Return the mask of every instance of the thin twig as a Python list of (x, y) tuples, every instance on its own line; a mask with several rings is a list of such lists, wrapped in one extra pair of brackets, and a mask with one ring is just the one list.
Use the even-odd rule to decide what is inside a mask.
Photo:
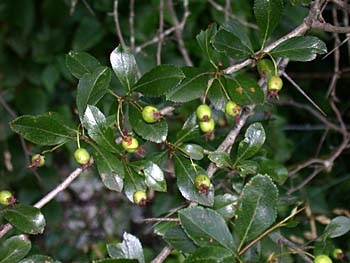
[(161, 52), (163, 39), (162, 34), (163, 34), (164, 14), (164, 0), (160, 0), (159, 7), (159, 27), (158, 31), (159, 35), (159, 39), (157, 47), (157, 65), (160, 65), (161, 63)]
[(144, 219), (143, 220), (143, 221), (148, 222), (175, 222), (177, 223), (181, 221), (177, 218), (146, 218)]
[(120, 43), (124, 46), (126, 46), (126, 44), (123, 37), (120, 27), (118, 12), (118, 0), (115, 0), (114, 3), (113, 15), (115, 23), (116, 28), (116, 32)]
[(170, 255), (171, 251), (171, 247), (169, 246), (165, 246), (161, 252), (160, 252), (156, 258), (151, 261), (151, 263), (160, 263), (164, 262), (165, 259)]
[(134, 7), (135, 6), (134, 4), (135, 0), (130, 0), (130, 13), (129, 17), (130, 35), (130, 48), (133, 54), (134, 52), (135, 54), (135, 41), (134, 24), (134, 16), (135, 18)]

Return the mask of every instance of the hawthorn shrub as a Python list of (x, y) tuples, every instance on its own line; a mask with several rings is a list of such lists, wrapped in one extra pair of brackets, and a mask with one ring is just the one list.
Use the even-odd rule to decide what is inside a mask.
[[(4, 20), (1, 26), (2, 66), (7, 65), (2, 73), (1, 110), (3, 118), (1, 139), (4, 162), (1, 166), (1, 198), (0, 262), (130, 262), (314, 262), (329, 262), (348, 259), (350, 222), (348, 205), (349, 179), (345, 158), (349, 140), (346, 122), (349, 103), (341, 97), (342, 77), (349, 62), (348, 39), (345, 34), (350, 33), (347, 1), (292, 1), (274, 0), (234, 1), (161, 1), (42, 1), (4, 1), (0, 6), (0, 13)], [(319, 72), (330, 84), (319, 81), (314, 87), (313, 72)], [(38, 11), (44, 22), (35, 18)], [(299, 116), (301, 109), (308, 113)], [(115, 33), (120, 41), (115, 44)]]

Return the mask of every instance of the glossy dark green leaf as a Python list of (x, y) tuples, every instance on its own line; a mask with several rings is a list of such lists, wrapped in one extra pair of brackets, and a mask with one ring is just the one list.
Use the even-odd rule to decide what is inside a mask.
[(73, 49), (79, 51), (88, 50), (90, 49), (94, 46), (101, 41), (105, 33), (104, 27), (101, 24), (95, 16), (88, 16), (90, 17), (86, 17), (81, 20), (78, 28), (74, 36), (72, 45)]
[[(174, 156), (175, 164), (175, 173), (177, 180), (177, 185), (183, 197), (188, 200), (194, 202), (207, 206), (212, 206), (214, 202), (214, 189), (211, 184), (210, 189), (208, 195), (204, 193), (200, 193), (198, 189), (195, 187), (194, 182), (195, 177), (197, 174), (192, 165), (189, 159), (183, 157), (175, 154)], [(205, 173), (205, 171), (199, 171), (199, 167), (196, 167), (198, 172), (202, 172)]]
[(259, 85), (256, 79), (242, 74), (233, 79), (226, 78), (226, 82), (223, 82), (232, 100), (239, 105), (258, 104), (263, 104), (265, 100), (265, 96), (263, 91)]
[(147, 96), (156, 97), (164, 95), (168, 90), (174, 87), (182, 81), (185, 77), (184, 73), (177, 66), (171, 65), (161, 65), (154, 68), (148, 72), (143, 75), (139, 81), (135, 84), (134, 89), (142, 93)]
[(243, 140), (239, 143), (237, 155), (237, 159), (236, 163), (241, 160), (244, 160), (250, 158), (256, 154), (260, 149), (264, 143), (266, 138), (265, 132), (263, 127), (261, 123), (254, 123), (250, 125), (246, 131), (244, 140)]
[(230, 167), (232, 166), (231, 161), (229, 156), (226, 152), (214, 151), (208, 155), (209, 160), (213, 162), (216, 166), (220, 168), (223, 167)]
[(94, 147), (95, 151), (93, 155), (96, 163), (99, 174), (105, 186), (109, 189), (115, 191), (121, 192), (123, 187), (124, 169), (120, 161), (116, 155), (109, 152), (102, 148)]
[(139, 263), (143, 263), (145, 262), (143, 253), (143, 249), (141, 244), (138, 238), (132, 235), (125, 232), (123, 235), (123, 241), (122, 243), (114, 244), (108, 244), (107, 246), (107, 250), (110, 257), (115, 258), (136, 259), (137, 259)]
[(137, 67), (135, 58), (131, 52), (129, 48), (119, 45), (118, 47), (113, 50), (110, 56), (110, 60), (113, 70), (114, 71), (123, 87), (127, 88), (129, 91), (133, 87), (136, 81), (136, 71), (137, 73), (136, 67)]
[(211, 23), (205, 31), (202, 30), (196, 37), (198, 43), (202, 51), (209, 60), (213, 63), (215, 63), (214, 58), (215, 57), (214, 53), (216, 52), (213, 48), (211, 43), (213, 38), (217, 32), (217, 26), (215, 23)]
[(87, 130), (90, 137), (99, 145), (107, 150), (111, 152), (118, 152), (117, 146), (115, 142), (115, 138), (114, 133), (112, 128), (107, 125), (106, 119), (103, 113), (95, 106), (88, 105), (82, 119), (83, 125)]
[(261, 33), (263, 45), (262, 46), (264, 47), (267, 39), (276, 27), (280, 21), (281, 16), (283, 9), (283, 0), (255, 0), (254, 3), (254, 14), (257, 21), (257, 23)]
[(144, 139), (147, 140), (157, 143), (160, 143), (166, 140), (168, 132), (168, 125), (165, 118), (155, 123), (150, 124), (145, 122), (142, 117), (141, 111), (134, 106), (130, 104), (129, 107), (129, 120), (132, 127), (135, 132)]
[[(225, 81), (221, 81), (221, 84), (218, 80), (214, 80), (211, 87), (210, 88), (208, 93), (208, 97), (210, 100), (212, 106), (216, 109), (221, 111), (225, 111), (225, 107), (228, 100), (225, 94), (224, 89), (226, 88)], [(220, 79), (223, 80), (223, 78)]]
[(11, 263), (18, 262), (25, 257), (30, 250), (31, 248), (31, 243), (25, 235), (16, 235), (18, 236), (13, 236), (10, 238), (2, 242), (0, 246), (0, 263)]
[(327, 226), (325, 230), (325, 234), (330, 237), (333, 238), (335, 238), (344, 235), (350, 231), (350, 218), (348, 217), (343, 216), (339, 216), (332, 219), (332, 220)]
[(176, 137), (176, 144), (178, 144), (182, 142), (190, 141), (196, 138), (201, 135), (200, 134), (198, 125), (197, 123), (192, 126), (183, 127), (177, 134)]
[(327, 49), (326, 45), (323, 41), (316, 37), (312, 36), (298, 36), (287, 40), (279, 45), (270, 52), (272, 56), (287, 58), (294, 61), (302, 61), (304, 62), (314, 60), (318, 54), (323, 54), (327, 53)]
[(70, 140), (75, 140), (76, 136), (75, 130), (68, 126), (59, 114), (52, 112), (46, 113), (46, 114), (34, 116), (24, 115), (13, 120), (10, 124), (12, 130), (24, 137), (27, 140), (33, 143), (41, 145), (54, 145), (66, 142)]
[(58, 69), (53, 65), (48, 65), (43, 71), (41, 77), (42, 82), (48, 92), (53, 92), (55, 88), (55, 86), (59, 80), (60, 76)]
[(215, 36), (213, 44), (216, 50), (220, 52), (224, 52), (228, 57), (235, 59), (240, 59), (247, 58), (254, 54), (246, 45), (242, 43), (240, 38), (239, 38), (233, 33), (224, 29), (220, 29)]
[(242, 160), (244, 161), (240, 161), (237, 165), (236, 163), (236, 168), (240, 169), (239, 170), (239, 173), (241, 177), (244, 177), (248, 175), (254, 175), (258, 172), (259, 168), (259, 166), (257, 162), (256, 161), (248, 160)]
[(94, 261), (92, 262), (95, 263), (138, 263), (139, 261), (135, 259), (127, 259), (123, 258), (120, 258), (116, 259), (105, 259)]
[(148, 187), (153, 190), (157, 191), (166, 192), (167, 190), (167, 185), (165, 180), (163, 171), (162, 171), (158, 165), (152, 162), (147, 162), (143, 169), (143, 170), (145, 177), (145, 182)]
[(33, 255), (31, 256), (26, 258), (20, 261), (19, 263), (60, 263), (60, 261), (55, 260), (47, 256), (43, 255)]
[(223, 24), (222, 28), (236, 36), (245, 47), (253, 54), (254, 52), (250, 39), (246, 32), (242, 26), (243, 25), (239, 23), (236, 21), (232, 20), (228, 22), (227, 22), (224, 24)]
[(199, 160), (203, 159), (204, 155), (204, 150), (200, 145), (194, 144), (185, 144), (181, 146), (181, 149), (191, 158), (195, 160)]
[(235, 257), (230, 250), (228, 250), (222, 247), (214, 246), (210, 246), (206, 247), (201, 247), (196, 250), (193, 254), (189, 255), (184, 262), (185, 263), (230, 263), (235, 262)]
[(236, 212), (237, 218), (235, 221), (235, 228), (241, 240), (240, 247), (245, 243), (255, 238), (270, 226), (275, 220), (277, 215), (276, 210), (278, 196), (278, 192), (277, 188), (269, 176), (257, 174), (245, 186), (242, 192), (239, 208)]
[(134, 192), (138, 190), (142, 190), (146, 191), (147, 188), (144, 181), (145, 179), (143, 175), (141, 175), (135, 171), (129, 166), (125, 166), (125, 167), (124, 190), (125, 194), (129, 200), (129, 201), (133, 203), (134, 202), (133, 197)]
[(273, 181), (280, 185), (283, 185), (287, 179), (288, 177), (288, 172), (287, 168), (278, 162), (277, 162), (273, 160), (264, 160), (260, 162), (260, 173), (263, 174), (267, 174), (271, 177)]
[(203, 95), (205, 91), (207, 86), (209, 73), (201, 69), (195, 68), (185, 67), (181, 69), (185, 75), (185, 79), (178, 85), (169, 91), (166, 95), (167, 100), (175, 102), (187, 102), (199, 98)]
[(67, 67), (73, 76), (79, 79), (86, 73), (93, 73), (97, 67), (101, 66), (101, 65), (97, 59), (89, 54), (85, 52), (81, 52), (71, 51), (66, 55), (66, 59), (65, 57)]
[(83, 75), (79, 82), (77, 90), (76, 102), (78, 110), (79, 116), (82, 117), (86, 109), (87, 105), (94, 105), (104, 96), (108, 89), (111, 78), (111, 72), (109, 68), (105, 67), (97, 67), (93, 73), (87, 73)]
[(6, 220), (18, 229), (23, 232), (29, 234), (39, 234), (43, 233), (46, 224), (45, 219), (43, 215), (40, 211), (41, 210), (32, 206), (22, 204), (18, 204), (13, 207), (8, 207), (3, 211), (3, 215)]
[(221, 246), (230, 250), (231, 251), (235, 251), (236, 246), (229, 230), (224, 219), (218, 213), (213, 210), (209, 209), (205, 209), (201, 207), (194, 207), (190, 208), (183, 209), (178, 212), (181, 225), (185, 231), (188, 236), (193, 240), (195, 244), (202, 247), (207, 246)]
[(222, 194), (224, 195), (219, 195), (215, 196), (213, 209), (222, 216), (225, 220), (226, 221), (228, 221), (234, 217), (236, 209), (237, 200), (237, 196), (229, 194)]
[(183, 253), (193, 253), (196, 249), (197, 247), (193, 242), (186, 234), (182, 228), (178, 225), (175, 226), (170, 228), (168, 228), (163, 237), (166, 242), (170, 245), (177, 250), (181, 251)]

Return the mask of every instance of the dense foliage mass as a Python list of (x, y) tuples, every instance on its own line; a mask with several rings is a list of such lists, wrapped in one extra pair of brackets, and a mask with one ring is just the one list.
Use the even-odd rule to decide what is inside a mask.
[(200, 1), (178, 0), (82, 1), (75, 0), (13, 1), (0, 1), (0, 116), (0, 149), (3, 154), (0, 166), (0, 263), (27, 262), (149, 262), (158, 263), (186, 262), (308, 262), (325, 263), (349, 260), (349, 234), (350, 228), (348, 154), (349, 143), (348, 122), (349, 99), (346, 89), (350, 57), (349, 7), (347, 1), (303, 0), (216, 0)]

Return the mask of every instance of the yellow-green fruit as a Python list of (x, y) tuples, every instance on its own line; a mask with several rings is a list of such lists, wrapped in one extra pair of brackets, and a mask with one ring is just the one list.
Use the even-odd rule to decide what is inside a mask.
[(90, 155), (88, 151), (84, 148), (81, 148), (77, 149), (74, 153), (74, 158), (77, 163), (80, 164), (84, 165), (88, 163), (90, 159)]
[(129, 136), (130, 137), (125, 137), (122, 142), (122, 146), (126, 151), (130, 153), (134, 153), (137, 149), (139, 145), (139, 144), (136, 138)]
[(150, 106), (145, 106), (142, 111), (142, 116), (144, 121), (148, 123), (154, 123), (158, 120), (159, 120), (160, 115), (159, 111), (156, 107)]
[(239, 115), (240, 115), (241, 109), (241, 107), (234, 102), (233, 101), (229, 101), (226, 103), (225, 110), (226, 114), (228, 114), (228, 115), (233, 117)]
[(135, 204), (140, 205), (145, 205), (147, 201), (147, 196), (145, 191), (141, 190), (138, 190), (134, 192), (133, 196), (133, 200)]
[(282, 79), (278, 76), (272, 76), (268, 81), (267, 86), (268, 90), (280, 91), (282, 89), (283, 83)]
[(45, 165), (45, 158), (44, 156), (39, 154), (35, 154), (34, 156), (33, 154), (31, 161), (32, 159), (32, 164), (34, 164), (33, 166), (37, 167), (41, 167)]
[(260, 75), (263, 77), (269, 78), (270, 77), (273, 75), (274, 75), (275, 68), (273, 62), (269, 59), (259, 59), (257, 63), (257, 69)]
[(213, 119), (209, 119), (208, 121), (201, 121), (199, 122), (199, 126), (202, 132), (206, 133), (213, 132), (215, 127), (215, 123)]
[(212, 114), (211, 110), (209, 106), (205, 104), (201, 104), (203, 105), (198, 106), (196, 110), (196, 115), (199, 121), (209, 121), (211, 118)]
[(195, 178), (194, 183), (196, 188), (200, 190), (202, 190), (206, 188), (209, 189), (210, 185), (210, 180), (208, 176), (204, 174), (198, 174)]
[(333, 250), (332, 255), (334, 259), (342, 259), (344, 258), (344, 254), (342, 250), (343, 249), (337, 248)]
[(10, 204), (10, 201), (13, 197), (12, 193), (8, 191), (4, 190), (2, 191), (0, 191), (0, 204), (4, 205), (6, 206)]
[(319, 256), (315, 257), (314, 262), (315, 263), (333, 263), (333, 261), (326, 255), (317, 255)]

